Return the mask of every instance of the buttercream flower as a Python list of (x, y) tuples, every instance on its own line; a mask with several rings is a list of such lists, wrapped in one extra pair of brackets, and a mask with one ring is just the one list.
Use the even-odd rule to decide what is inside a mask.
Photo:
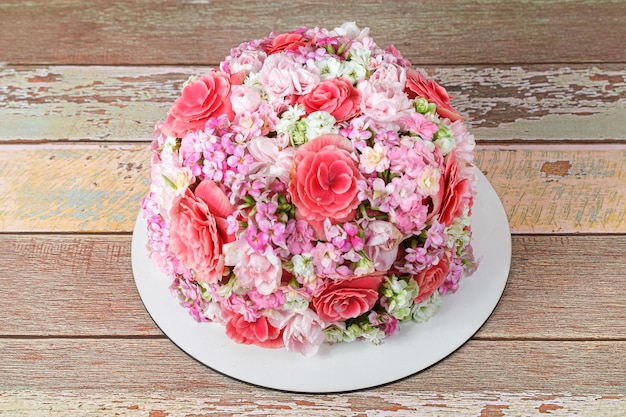
[(339, 122), (348, 120), (356, 116), (360, 111), (359, 107), (361, 99), (361, 93), (353, 86), (351, 81), (347, 80), (346, 78), (340, 77), (321, 82), (314, 87), (311, 92), (298, 98), (297, 102), (303, 105), (307, 114), (319, 111), (325, 111), (329, 113)]
[(351, 142), (343, 136), (334, 134), (327, 134), (318, 137), (299, 147), (294, 157), (294, 164), (292, 172), (292, 179), (289, 185), (289, 192), (296, 207), (296, 217), (309, 222), (319, 236), (323, 236), (323, 221), (327, 218), (334, 224), (353, 220), (359, 203), (357, 182), (363, 178), (350, 154), (354, 151)]
[(321, 344), (362, 339), (376, 344), (399, 329), (398, 322), (428, 318), (440, 295), (456, 290), (461, 274), (470, 274), (476, 268), (471, 243), (472, 184), (476, 181), (472, 163), (475, 140), (450, 105), (450, 98), (442, 87), (418, 73), (394, 46), (382, 48), (352, 22), (332, 30), (305, 27), (288, 33), (275, 32), (266, 37), (237, 45), (215, 71), (190, 78), (169, 111), (167, 121), (157, 124), (153, 135), (150, 192), (142, 204), (147, 225), (149, 255), (172, 280), (170, 288), (196, 321), (218, 321), (226, 326), (227, 335), (237, 342), (296, 351), (308, 356), (316, 353)]
[(388, 271), (391, 267), (396, 259), (399, 245), (403, 239), (403, 235), (392, 223), (380, 220), (376, 220), (369, 223), (366, 230), (364, 251), (367, 256), (374, 264), (376, 271)]
[(226, 324), (226, 334), (233, 340), (238, 343), (247, 344), (252, 344), (267, 348), (279, 348), (284, 346), (284, 342), (282, 336), (282, 331), (272, 325), (266, 317), (262, 316), (253, 322), (247, 322), (241, 314), (234, 314)]
[(357, 317), (373, 308), (378, 298), (378, 289), (383, 279), (383, 274), (376, 274), (338, 280), (329, 283), (313, 300), (313, 305), (319, 317), (324, 321), (329, 323), (338, 322)]
[(239, 263), (234, 267), (234, 271), (238, 278), (238, 283), (244, 288), (255, 288), (260, 294), (265, 295), (271, 294), (277, 289), (281, 282), (282, 274), (282, 262), (269, 248), (263, 253), (258, 253), (249, 248), (243, 255)]
[(416, 304), (424, 301), (430, 297), (436, 289), (437, 290), (444, 282), (448, 275), (450, 262), (447, 256), (441, 258), (438, 263), (414, 276), (413, 278), (417, 283), (420, 291), (414, 301)]
[(206, 180), (199, 183), (194, 192), (187, 190), (184, 196), (178, 197), (175, 201), (170, 213), (171, 218), (170, 237), (170, 251), (187, 267), (192, 269), (195, 273), (195, 281), (209, 283), (221, 280), (224, 269), (224, 262), (223, 245), (230, 242), (234, 241), (235, 237), (227, 233), (227, 223), (226, 218), (234, 212), (234, 208), (224, 193), (217, 184), (210, 180)]
[(295, 58), (288, 55), (278, 54), (268, 56), (262, 68), (258, 74), (258, 80), (268, 91), (276, 97), (282, 100), (291, 99), (291, 95), (295, 94), (300, 95), (309, 93), (314, 86), (318, 84), (320, 80), (319, 71), (312, 62), (310, 65), (301, 65)]
[(411, 68), (407, 70), (406, 88), (405, 91), (409, 96), (412, 99), (418, 96), (423, 98), (435, 104), (437, 113), (441, 116), (449, 119), (452, 121), (463, 119), (450, 105), (450, 97), (445, 89), (433, 80), (427, 79), (417, 70)]
[(162, 131), (172, 137), (182, 137), (189, 131), (203, 130), (208, 118), (224, 115), (231, 121), (234, 115), (229, 98), (231, 91), (231, 82), (228, 74), (220, 71), (214, 71), (190, 83), (184, 88), (180, 97), (174, 103), (169, 111), (167, 120), (162, 127)]
[(301, 47), (306, 45), (308, 41), (301, 33), (295, 32), (290, 32), (277, 35), (272, 39), (270, 43), (266, 44), (264, 47), (265, 52), (269, 55), (274, 54), (281, 52), (288, 51), (294, 51)]
[(362, 96), (361, 107), (363, 114), (382, 123), (393, 123), (404, 117), (406, 117), (410, 114), (412, 107), (411, 101), (408, 99), (407, 95), (397, 88), (395, 83), (379, 83), (366, 80), (358, 83), (358, 88), (361, 92)]
[(287, 350), (298, 352), (306, 356), (311, 356), (318, 352), (320, 345), (325, 341), (325, 335), (323, 331), (324, 324), (317, 314), (309, 309), (300, 312), (296, 312), (289, 317), (285, 324), (283, 334), (283, 340)]
[(443, 183), (439, 192), (436, 197), (432, 197), (435, 208), (433, 213), (439, 212), (439, 222), (446, 226), (450, 226), (454, 220), (462, 215), (465, 207), (471, 207), (473, 203), (472, 185), (469, 179), (463, 178), (460, 174), (460, 168), (456, 161), (455, 152), (451, 152), (448, 156), (445, 172), (442, 179)]

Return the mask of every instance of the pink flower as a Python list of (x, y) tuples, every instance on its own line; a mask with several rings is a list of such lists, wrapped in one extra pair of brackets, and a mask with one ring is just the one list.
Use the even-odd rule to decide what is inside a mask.
[(261, 97), (259, 91), (250, 87), (242, 85), (234, 85), (231, 89), (232, 92), (230, 98), (232, 108), (235, 114), (242, 114), (248, 112), (252, 113), (257, 111), (261, 104)]
[(263, 316), (259, 317), (255, 322), (247, 322), (242, 315), (234, 314), (226, 324), (226, 334), (233, 340), (238, 343), (247, 344), (252, 344), (267, 348), (279, 348), (284, 346), (281, 330), (271, 325), (267, 318)]
[(444, 283), (448, 275), (450, 262), (447, 256), (443, 258), (436, 264), (414, 276), (413, 279), (417, 282), (419, 289), (419, 293), (415, 299), (415, 303), (420, 303), (426, 300), (436, 290)]
[(363, 172), (367, 174), (373, 173), (374, 171), (379, 172), (384, 172), (390, 165), (390, 161), (387, 157), (387, 153), (388, 149), (377, 142), (373, 147), (363, 147), (360, 159), (360, 167)]
[(335, 134), (325, 134), (310, 141), (298, 148), (294, 157), (294, 162), (289, 189), (293, 202), (296, 207), (296, 218), (308, 221), (319, 236), (324, 236), (323, 222), (327, 217), (333, 224), (354, 220), (359, 203), (357, 182), (363, 178), (350, 154), (353, 150), (351, 142), (345, 137)]
[(227, 217), (235, 211), (224, 193), (217, 184), (209, 180), (205, 180), (200, 183), (192, 193), (189, 189), (184, 195), (176, 199), (170, 213), (171, 217), (170, 238), (170, 251), (181, 261), (183, 265), (194, 270), (195, 274), (195, 280), (209, 283), (221, 280), (224, 269), (224, 263), (223, 244), (234, 241), (235, 237), (227, 233)]
[(275, 255), (271, 249), (267, 249), (264, 253), (258, 253), (250, 249), (243, 254), (239, 263), (234, 267), (234, 271), (237, 276), (239, 285), (245, 288), (256, 288), (259, 293), (263, 295), (267, 295), (272, 293), (277, 289), (281, 282), (282, 274), (282, 261)]
[(472, 186), (469, 179), (460, 177), (460, 168), (456, 161), (456, 154), (453, 150), (448, 156), (446, 164), (446, 169), (442, 181), (443, 183), (437, 196), (433, 197), (433, 214), (439, 213), (439, 222), (446, 226), (450, 226), (454, 220), (462, 215), (465, 207), (467, 206), (471, 208), (473, 204), (473, 197)]
[(365, 240), (365, 253), (369, 259), (373, 262), (376, 271), (382, 271), (386, 272), (390, 269), (397, 257), (399, 244), (403, 241), (403, 234), (392, 224), (388, 222), (380, 220), (375, 220), (370, 223), (366, 229)]
[(409, 95), (409, 98), (413, 99), (418, 96), (423, 98), (430, 102), (435, 104), (437, 113), (441, 116), (447, 118), (452, 121), (460, 120), (464, 119), (450, 106), (450, 98), (445, 89), (434, 81), (427, 79), (417, 70), (411, 68), (407, 70), (407, 79), (405, 92)]
[(434, 123), (429, 120), (423, 115), (419, 113), (413, 113), (410, 117), (404, 118), (400, 121), (403, 123), (403, 128), (421, 136), (424, 140), (432, 140), (433, 136), (438, 130), (438, 126)]
[(348, 278), (330, 282), (313, 300), (313, 305), (319, 317), (324, 321), (330, 323), (344, 321), (348, 319), (357, 317), (373, 308), (378, 298), (378, 289), (383, 279), (384, 274), (380, 273), (353, 278)]
[(231, 121), (234, 115), (229, 98), (231, 91), (231, 83), (228, 74), (218, 71), (213, 71), (197, 80), (190, 83), (183, 90), (181, 95), (173, 104), (169, 112), (168, 117), (161, 130), (170, 136), (183, 137), (187, 131), (203, 130), (208, 118), (224, 115)]
[(312, 63), (304, 66), (296, 61), (295, 57), (279, 54), (281, 55), (271, 55), (266, 59), (262, 68), (258, 74), (258, 80), (270, 93), (280, 99), (289, 98), (294, 94), (300, 95), (309, 93), (315, 85), (319, 83), (320, 78), (319, 71)]
[(283, 338), (287, 350), (298, 352), (306, 356), (311, 356), (317, 353), (321, 344), (325, 341), (325, 336), (323, 330), (324, 324), (317, 314), (309, 309), (307, 309), (301, 313), (297, 312), (290, 316), (284, 327)]
[(310, 93), (299, 97), (297, 102), (304, 106), (307, 115), (317, 111), (324, 111), (329, 113), (339, 122), (346, 121), (356, 116), (360, 111), (359, 107), (361, 99), (361, 93), (354, 87), (350, 81), (344, 78), (334, 78), (327, 81), (323, 81), (315, 86)]
[(402, 91), (395, 88), (395, 84), (382, 83), (378, 83), (370, 81), (362, 81), (357, 85), (362, 94), (361, 109), (363, 114), (383, 123), (392, 123), (400, 119), (409, 115), (412, 108), (411, 102)]

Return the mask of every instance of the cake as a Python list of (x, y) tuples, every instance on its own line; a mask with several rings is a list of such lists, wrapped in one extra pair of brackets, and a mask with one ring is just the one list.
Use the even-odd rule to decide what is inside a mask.
[(148, 252), (161, 271), (171, 278), (171, 290), (196, 321), (221, 323), (226, 334), (235, 342), (314, 355), (321, 345), (365, 340), (376, 344), (400, 331), (401, 322), (424, 322), (436, 313), (446, 294), (456, 291), (463, 276), (470, 275), (477, 266), (471, 247), (471, 214), (475, 182), (473, 160), (475, 142), (444, 88), (408, 62), (394, 46), (378, 47), (366, 29), (361, 30), (352, 22), (332, 30), (303, 28), (240, 44), (214, 69), (190, 78), (153, 134), (150, 191), (141, 204), (148, 226)]

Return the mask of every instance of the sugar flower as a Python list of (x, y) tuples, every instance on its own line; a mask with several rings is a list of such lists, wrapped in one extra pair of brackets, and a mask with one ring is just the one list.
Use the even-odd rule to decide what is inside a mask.
[(444, 300), (444, 295), (457, 290), (461, 279), (474, 271), (478, 263), (473, 254), (471, 219), (475, 183), (473, 161), (474, 139), (444, 88), (411, 65), (394, 46), (380, 48), (368, 32), (351, 21), (333, 29), (302, 28), (243, 43), (233, 48), (218, 68), (189, 78), (162, 122), (157, 123), (153, 135), (149, 194), (141, 203), (147, 226), (149, 254), (161, 271), (171, 277), (170, 291), (195, 320), (221, 323), (232, 341), (267, 348), (281, 348), (307, 356), (316, 354), (323, 343), (343, 343), (361, 339), (377, 345), (401, 330), (400, 322), (428, 320)]

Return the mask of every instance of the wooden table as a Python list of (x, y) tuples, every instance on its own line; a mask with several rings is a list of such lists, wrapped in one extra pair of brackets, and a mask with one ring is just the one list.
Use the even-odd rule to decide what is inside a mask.
[[(556, 415), (561, 416), (626, 416), (626, 20), (626, 3), (618, 1), (540, 1), (342, 2), (170, 1), (100, 2), (3, 0), (0, 8), (0, 204), (0, 416), (116, 415), (121, 416), (229, 415), (480, 416)], [(448, 88), (455, 106), (467, 117), (478, 142), (475, 162), (493, 184), (506, 208), (513, 237), (512, 267), (504, 294), (492, 317), (468, 343), (443, 361), (418, 374), (383, 387), (344, 394), (309, 395), (280, 392), (247, 385), (213, 371), (184, 354), (154, 325), (139, 299), (131, 269), (131, 235), (142, 197), (147, 193), (151, 134), (154, 123), (163, 118), (186, 77), (215, 65), (238, 43), (302, 25), (332, 27), (346, 21), (369, 27), (379, 45), (395, 44), (410, 60)]]

